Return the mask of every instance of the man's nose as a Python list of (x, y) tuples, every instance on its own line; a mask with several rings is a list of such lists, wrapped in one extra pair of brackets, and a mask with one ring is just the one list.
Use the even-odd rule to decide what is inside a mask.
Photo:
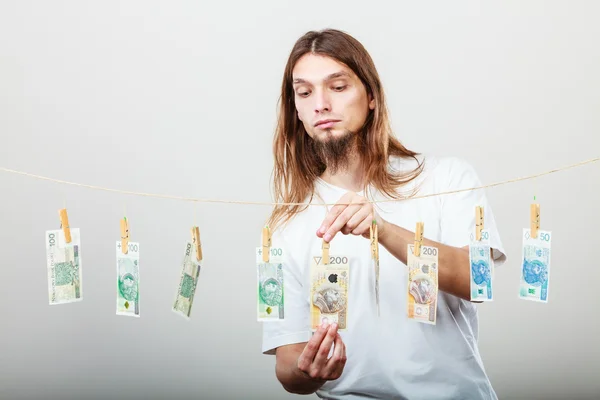
[(322, 90), (317, 90), (313, 93), (315, 94), (314, 99), (315, 97), (315, 112), (318, 113), (331, 112), (331, 106), (330, 99), (326, 91)]

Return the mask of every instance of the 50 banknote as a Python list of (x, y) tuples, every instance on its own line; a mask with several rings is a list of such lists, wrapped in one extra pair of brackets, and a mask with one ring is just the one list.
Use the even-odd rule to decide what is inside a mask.
[(116, 242), (116, 262), (117, 282), (116, 305), (116, 314), (121, 315), (135, 317), (140, 317), (140, 286), (139, 243), (135, 242), (128, 242), (125, 254), (123, 250), (121, 240)]
[[(258, 285), (257, 292), (257, 321), (281, 321), (285, 320), (284, 283), (284, 249), (280, 247), (271, 247), (266, 250), (261, 247), (256, 247), (257, 280)], [(269, 251), (268, 262), (263, 260), (263, 251)]]
[(474, 232), (471, 233), (469, 247), (470, 271), (470, 286), (471, 300), (482, 301), (493, 301), (493, 295), (494, 264), (491, 254), (490, 234), (488, 230), (483, 229), (481, 232), (481, 239), (477, 240)]
[(522, 245), (522, 259), (520, 275), (519, 298), (529, 300), (540, 302), (548, 302), (551, 255), (551, 244), (552, 234), (550, 231), (538, 230), (536, 239), (531, 236), (531, 231), (528, 227), (523, 230)]
[(81, 255), (80, 232), (79, 228), (70, 228), (71, 241), (67, 243), (62, 229), (46, 231), (46, 247), (49, 305), (53, 305), (77, 302), (82, 300), (82, 268)]

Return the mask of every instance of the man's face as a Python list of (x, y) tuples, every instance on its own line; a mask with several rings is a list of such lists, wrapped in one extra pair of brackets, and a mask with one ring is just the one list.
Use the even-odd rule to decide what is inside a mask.
[(362, 82), (349, 68), (332, 58), (308, 53), (298, 60), (293, 71), (293, 84), (297, 113), (307, 132), (315, 141), (323, 143), (356, 134), (363, 125), (370, 109), (374, 108), (375, 104), (374, 100), (370, 99)]

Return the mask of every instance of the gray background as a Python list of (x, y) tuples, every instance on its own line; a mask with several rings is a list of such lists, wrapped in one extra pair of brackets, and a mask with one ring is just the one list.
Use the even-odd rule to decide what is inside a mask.
[[(125, 190), (228, 200), (270, 201), (271, 144), (280, 82), (287, 55), (297, 37), (310, 29), (334, 27), (348, 31), (364, 43), (376, 62), (387, 93), (395, 131), (408, 147), (426, 153), (464, 157), (473, 164), (486, 184), (565, 166), (600, 155), (599, 1), (418, 2), (309, 2), (7, 1), (0, 2), (0, 166), (61, 179)], [(0, 300), (0, 399), (157, 399), (161, 398), (274, 399), (289, 398), (274, 378), (274, 358), (261, 355), (261, 324), (256, 322), (254, 248), (259, 244), (260, 228), (269, 210), (268, 206), (193, 203), (112, 193), (54, 183), (2, 172)], [(595, 256), (598, 244), (600, 162), (530, 180), (487, 190), (510, 261), (497, 273), (496, 302), (480, 305), (481, 351), (496, 391), (502, 399), (578, 399), (600, 397), (600, 326), (598, 316), (600, 270)], [(48, 306), (44, 230), (58, 228), (58, 209), (67, 206), (72, 226), (82, 229), (83, 303)], [(529, 205), (535, 194), (541, 204), (541, 227), (553, 232), (550, 303), (538, 304), (517, 299), (521, 230), (528, 225)], [(131, 240), (141, 242), (141, 319), (115, 316), (115, 242), (119, 236), (119, 220), (126, 213), (130, 221)], [(201, 230), (205, 260), (191, 321), (185, 321), (170, 311), (178, 281), (179, 265), (194, 217)]]

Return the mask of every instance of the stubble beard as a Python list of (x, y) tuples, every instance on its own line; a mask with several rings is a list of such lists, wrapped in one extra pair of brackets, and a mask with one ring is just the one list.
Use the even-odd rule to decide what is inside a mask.
[(327, 138), (318, 138), (310, 140), (312, 149), (319, 159), (325, 166), (329, 174), (334, 174), (347, 169), (355, 155), (357, 139), (357, 135), (349, 130), (344, 130), (343, 134), (333, 138), (331, 131), (327, 130)]

